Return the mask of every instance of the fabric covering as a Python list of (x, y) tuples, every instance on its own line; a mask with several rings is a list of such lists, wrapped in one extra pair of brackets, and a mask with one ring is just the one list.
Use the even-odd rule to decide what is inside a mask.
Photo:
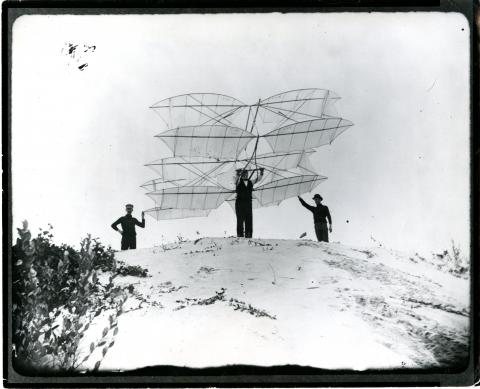
[[(329, 144), (354, 123), (339, 117), (335, 105), (340, 97), (328, 89), (311, 88), (282, 92), (248, 104), (227, 95), (208, 93), (195, 93), (176, 96), (159, 101), (150, 107), (160, 116), (164, 129), (156, 137), (166, 145), (172, 154), (146, 164), (157, 176), (142, 185), (148, 195), (155, 203), (155, 207), (147, 210), (146, 214), (158, 220), (165, 219), (206, 216), (226, 201), (235, 209), (236, 198), (243, 200), (246, 194), (236, 188), (236, 175), (238, 170), (247, 170), (250, 177), (263, 171), (261, 179), (249, 188), (248, 198), (250, 209), (281, 204), (286, 199), (313, 191), (326, 177), (319, 175), (310, 159), (317, 148)], [(239, 212), (246, 230), (244, 212)]]

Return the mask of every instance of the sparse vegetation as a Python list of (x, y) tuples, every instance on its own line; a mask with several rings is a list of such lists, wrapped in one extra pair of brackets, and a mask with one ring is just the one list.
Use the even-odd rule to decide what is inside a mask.
[(226, 289), (223, 288), (222, 287), (220, 291), (216, 291), (214, 296), (207, 298), (202, 299), (200, 298), (185, 298), (185, 300), (176, 300), (176, 303), (180, 303), (180, 305), (176, 308), (173, 310), (179, 310), (185, 308), (186, 306), (193, 305), (209, 305), (213, 304), (218, 301), (225, 301), (225, 293)]
[(271, 246), (271, 244), (266, 242), (256, 241), (252, 239), (249, 239), (248, 241), (248, 245), (251, 246)]
[(375, 243), (378, 247), (383, 247), (382, 243), (381, 243), (371, 235), (370, 238), (374, 244)]
[(371, 258), (372, 258), (376, 255), (374, 253), (368, 250), (359, 250), (355, 249), (353, 250), (361, 253), (362, 253), (366, 255), (368, 259)]
[[(451, 245), (449, 249), (445, 249), (440, 253), (432, 253), (431, 259), (426, 258), (417, 253), (413, 256), (409, 256), (409, 260), (414, 263), (428, 263), (434, 266), (439, 270), (447, 272), (457, 277), (464, 278), (468, 277), (469, 267), (469, 259), (461, 251), (460, 246), (453, 240), (451, 240)], [(366, 254), (368, 258), (372, 258), (375, 255), (367, 250), (357, 250)], [(385, 248), (385, 246), (377, 240), (371, 236), (371, 240), (379, 246)]]
[(320, 247), (320, 244), (316, 242), (314, 242), (310, 240), (305, 240), (296, 244), (297, 247), (305, 246), (308, 247), (313, 247), (317, 248)]
[(259, 309), (254, 307), (250, 304), (248, 304), (242, 301), (232, 298), (229, 300), (229, 304), (234, 310), (238, 310), (242, 312), (247, 312), (252, 315), (256, 317), (267, 317), (271, 319), (276, 320), (276, 316), (270, 314), (264, 310)]
[(180, 234), (177, 235), (177, 240), (179, 244), (183, 243), (187, 241), (187, 239), (186, 239)]
[(149, 277), (148, 271), (149, 270), (137, 265), (136, 266), (132, 265), (128, 265), (124, 263), (119, 261), (119, 265), (117, 269), (116, 268), (116, 273), (125, 276), (145, 277)]
[(464, 277), (468, 276), (469, 268), (469, 262), (467, 258), (462, 254), (459, 246), (452, 240), (450, 249), (444, 251), (440, 254), (434, 254), (434, 258), (438, 268), (442, 270), (446, 270), (453, 275), (459, 277)]
[(206, 266), (202, 266), (197, 270), (197, 274), (204, 273), (210, 274), (218, 270), (214, 268)]

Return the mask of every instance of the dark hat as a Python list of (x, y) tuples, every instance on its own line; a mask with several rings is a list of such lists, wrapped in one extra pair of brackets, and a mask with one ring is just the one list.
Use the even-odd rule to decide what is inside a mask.
[(314, 200), (317, 198), (321, 200), (322, 202), (323, 198), (318, 194), (315, 194), (313, 197)]
[(132, 208), (133, 210), (133, 205), (131, 204), (126, 204), (126, 206), (124, 207), (128, 208)]

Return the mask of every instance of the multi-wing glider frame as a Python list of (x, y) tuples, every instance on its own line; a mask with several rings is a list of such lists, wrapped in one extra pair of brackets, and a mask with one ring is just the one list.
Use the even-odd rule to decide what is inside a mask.
[(176, 96), (159, 101), (150, 107), (161, 117), (165, 130), (156, 136), (172, 151), (172, 156), (156, 160), (147, 164), (159, 177), (142, 185), (148, 196), (154, 200), (156, 206), (144, 212), (158, 220), (205, 216), (225, 202), (234, 205), (236, 170), (249, 170), (250, 177), (261, 169), (265, 172), (263, 178), (254, 185), (253, 207), (276, 205), (286, 199), (310, 192), (326, 178), (316, 172), (309, 159), (316, 148), (330, 144), (353, 123), (338, 116), (334, 106), (339, 97), (331, 91), (322, 89), (299, 89), (278, 94), (249, 105), (229, 96), (210, 93), (195, 93)]

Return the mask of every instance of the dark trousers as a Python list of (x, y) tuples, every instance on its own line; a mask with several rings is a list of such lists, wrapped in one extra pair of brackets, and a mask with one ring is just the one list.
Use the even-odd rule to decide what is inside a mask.
[(237, 221), (237, 237), (243, 237), (245, 232), (245, 238), (252, 238), (253, 229), (252, 206), (251, 201), (236, 201), (235, 206), (236, 215)]
[(315, 231), (317, 238), (318, 241), (321, 241), (328, 242), (328, 232), (327, 223), (325, 222), (321, 222), (319, 223), (315, 223)]
[(136, 249), (136, 235), (128, 235), (124, 233), (122, 236), (121, 243), (121, 250)]

